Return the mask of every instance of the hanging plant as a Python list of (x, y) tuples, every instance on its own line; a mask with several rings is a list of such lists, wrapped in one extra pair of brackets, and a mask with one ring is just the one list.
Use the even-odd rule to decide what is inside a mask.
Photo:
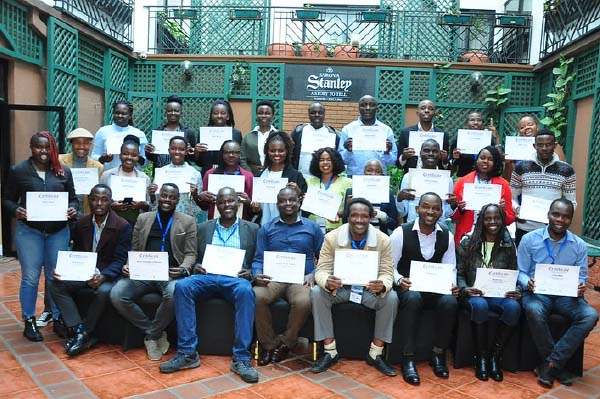
[(566, 103), (569, 96), (570, 84), (575, 77), (575, 73), (570, 70), (570, 66), (573, 62), (575, 58), (567, 58), (561, 54), (558, 67), (553, 68), (552, 72), (555, 77), (554, 91), (546, 95), (552, 100), (542, 105), (546, 110), (546, 116), (539, 122), (553, 132), (559, 144), (564, 147), (566, 140), (566, 133), (568, 110)]

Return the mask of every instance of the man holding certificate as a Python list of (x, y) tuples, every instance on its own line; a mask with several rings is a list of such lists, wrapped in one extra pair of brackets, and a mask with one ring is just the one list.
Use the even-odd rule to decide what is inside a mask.
[[(263, 366), (273, 362), (285, 361), (290, 350), (296, 345), (299, 332), (311, 312), (310, 290), (314, 283), (314, 259), (319, 257), (319, 252), (323, 242), (323, 233), (316, 223), (299, 215), (300, 204), (297, 190), (287, 187), (279, 191), (277, 198), (278, 217), (263, 225), (258, 233), (256, 254), (252, 263), (252, 273), (255, 279), (256, 311), (256, 331), (261, 348), (257, 365)], [(286, 329), (282, 335), (276, 337), (272, 325), (270, 304), (281, 298), (285, 298), (290, 305), (290, 312)], [(280, 277), (276, 278), (269, 271), (272, 267), (285, 268), (289, 273), (277, 273)], [(272, 272), (280, 272), (275, 268)]]
[[(338, 147), (338, 151), (342, 157), (347, 167), (347, 172), (349, 176), (361, 174), (362, 173), (365, 162), (371, 159), (378, 159), (386, 166), (394, 166), (397, 155), (396, 145), (394, 135), (392, 129), (377, 119), (377, 103), (374, 97), (370, 95), (364, 95), (359, 101), (359, 116), (358, 120), (354, 121), (343, 127)], [(353, 137), (359, 135), (365, 134), (363, 128), (378, 128), (380, 132), (383, 132), (386, 138), (381, 140), (381, 146), (385, 145), (383, 150), (353, 148)], [(378, 147), (378, 143), (371, 143), (375, 146)]]
[[(132, 240), (132, 251), (138, 251), (147, 253), (145, 258), (149, 258), (150, 253), (168, 253), (168, 260), (164, 266), (168, 271), (168, 280), (164, 281), (151, 280), (152, 276), (145, 276), (142, 263), (136, 273), (147, 278), (131, 279), (130, 274), (131, 256), (122, 271), (125, 277), (117, 282), (111, 292), (110, 297), (113, 305), (121, 315), (141, 330), (146, 336), (144, 343), (150, 360), (160, 360), (167, 351), (169, 346), (165, 329), (174, 318), (173, 290), (178, 279), (189, 276), (197, 256), (197, 231), (195, 219), (188, 215), (175, 211), (179, 198), (179, 188), (170, 182), (161, 187), (158, 197), (158, 210), (141, 214), (135, 225)], [(162, 294), (162, 300), (156, 312), (154, 319), (150, 319), (135, 301), (150, 291)]]
[[(372, 204), (364, 198), (354, 198), (348, 202), (346, 210), (347, 223), (327, 234), (321, 252), (315, 275), (317, 286), (312, 288), (311, 294), (316, 341), (324, 341), (324, 352), (309, 370), (315, 373), (322, 373), (339, 360), (335, 339), (331, 309), (332, 305), (351, 301), (365, 306), (376, 311), (374, 337), (366, 361), (387, 376), (396, 376), (396, 371), (386, 361), (383, 355), (384, 344), (391, 342), (394, 322), (397, 310), (397, 294), (392, 290), (393, 280), (393, 269), (390, 237), (369, 224), (371, 218), (375, 213)], [(340, 278), (343, 274), (352, 274), (354, 282)], [(360, 265), (349, 270), (344, 270), (347, 264)], [(343, 262), (339, 262), (339, 257), (343, 257)]]
[[(405, 327), (411, 329), (404, 344), (401, 368), (403, 377), (406, 382), (413, 385), (420, 385), (420, 379), (414, 360), (416, 349), (416, 337), (419, 316), (423, 307), (434, 307), (436, 311), (436, 321), (432, 357), (430, 363), (436, 376), (442, 378), (449, 378), (449, 371), (447, 366), (446, 351), (450, 343), (456, 317), (458, 289), (455, 274), (450, 278), (445, 280), (441, 277), (427, 280), (428, 288), (420, 292), (413, 289), (411, 279), (417, 280), (417, 275), (411, 271), (411, 263), (415, 261), (430, 264), (439, 264), (456, 266), (455, 249), (452, 233), (437, 223), (442, 213), (442, 200), (436, 193), (428, 192), (421, 196), (417, 209), (418, 218), (412, 223), (407, 223), (397, 228), (391, 235), (393, 260), (396, 269), (394, 276), (399, 302), (399, 314)], [(433, 292), (448, 292), (443, 294)]]
[[(540, 384), (551, 388), (555, 379), (562, 384), (570, 385), (576, 378), (564, 368), (567, 362), (597, 323), (598, 317), (597, 311), (585, 301), (584, 296), (588, 274), (587, 249), (585, 242), (568, 230), (571, 224), (575, 205), (565, 197), (553, 201), (548, 212), (549, 225), (524, 235), (518, 248), (518, 260), (519, 274), (518, 283), (525, 292), (523, 298), (523, 306), (534, 342), (542, 359), (542, 363), (535, 369)], [(548, 325), (548, 318), (552, 312), (559, 313), (572, 321), (570, 327), (556, 343), (553, 338)], [(577, 279), (571, 283), (565, 281), (570, 269), (579, 268)], [(551, 265), (543, 274), (539, 267), (544, 265)], [(543, 294), (535, 291), (553, 292)]]
[[(91, 191), (88, 197), (91, 213), (85, 216), (76, 223), (73, 229), (73, 251), (68, 253), (84, 252), (97, 254), (96, 271), (87, 281), (68, 281), (67, 276), (62, 276), (56, 272), (50, 285), (50, 291), (54, 300), (62, 315), (65, 325), (71, 331), (71, 336), (65, 345), (67, 355), (74, 356), (88, 349), (96, 343), (97, 339), (92, 335), (96, 325), (103, 312), (105, 307), (109, 300), (109, 294), (114, 284), (121, 276), (121, 270), (127, 261), (127, 252), (131, 246), (132, 226), (124, 219), (111, 210), (112, 196), (111, 190), (107, 185), (97, 184)], [(95, 291), (95, 295), (88, 309), (86, 318), (83, 320), (77, 309), (76, 299), (78, 292), (86, 289), (91, 289)], [(67, 270), (74, 265), (57, 265), (57, 269), (62, 268)]]
[(237, 211), (240, 205), (236, 190), (226, 187), (217, 192), (216, 205), (220, 217), (198, 225), (199, 249), (199, 262), (195, 267), (195, 274), (179, 281), (175, 287), (174, 295), (175, 311), (178, 330), (178, 342), (177, 351), (172, 359), (160, 365), (160, 371), (165, 374), (200, 366), (200, 359), (196, 349), (198, 342), (196, 331), (196, 310), (195, 305), (197, 300), (207, 300), (215, 296), (222, 297), (235, 306), (235, 336), (231, 369), (247, 383), (258, 382), (258, 372), (250, 365), (251, 355), (249, 349), (253, 334), (255, 300), (251, 282), (252, 277), (250, 270), (255, 251), (258, 225), (238, 218)]

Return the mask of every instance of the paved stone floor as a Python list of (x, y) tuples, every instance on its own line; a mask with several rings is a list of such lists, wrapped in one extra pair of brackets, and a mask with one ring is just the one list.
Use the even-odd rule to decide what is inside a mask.
[[(477, 398), (553, 398), (568, 399), (600, 397), (600, 327), (596, 327), (586, 341), (584, 364), (585, 376), (570, 388), (557, 385), (550, 391), (539, 386), (532, 372), (506, 373), (504, 383), (478, 382), (470, 368), (451, 369), (449, 380), (437, 379), (426, 364), (421, 364), (419, 368), (422, 379), (421, 387), (413, 387), (403, 382), (400, 376), (393, 378), (385, 377), (362, 361), (354, 360), (342, 360), (329, 371), (315, 376), (309, 372), (310, 347), (306, 344), (289, 360), (279, 365), (260, 367), (260, 384), (247, 385), (229, 371), (230, 358), (222, 356), (202, 356), (202, 367), (169, 375), (159, 374), (157, 363), (147, 360), (144, 349), (123, 351), (117, 346), (100, 344), (79, 357), (68, 359), (64, 353), (63, 341), (52, 333), (50, 328), (42, 329), (45, 339), (43, 343), (32, 343), (23, 338), (18, 293), (20, 275), (18, 262), (10, 258), (0, 258), (0, 397), (13, 399), (62, 398), (86, 399), (91, 398), (112, 399), (123, 398), (182, 399), (205, 398), (282, 399), (352, 398), (356, 399), (377, 398), (458, 398), (462, 399)], [(600, 310), (600, 293), (588, 289), (587, 297), (591, 304)], [(42, 306), (41, 293), (38, 303), (38, 314)], [(173, 352), (172, 348), (164, 359), (169, 359)]]

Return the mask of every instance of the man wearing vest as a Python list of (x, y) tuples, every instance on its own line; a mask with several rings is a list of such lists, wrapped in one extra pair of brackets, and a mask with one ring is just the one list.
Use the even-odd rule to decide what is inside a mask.
[(437, 194), (430, 192), (422, 195), (416, 208), (418, 217), (414, 222), (405, 224), (397, 228), (391, 236), (393, 261), (396, 269), (394, 278), (399, 301), (399, 316), (402, 320), (402, 324), (411, 330), (402, 350), (403, 354), (401, 368), (404, 380), (408, 383), (414, 385), (420, 384), (420, 378), (414, 362), (414, 356), (416, 349), (416, 336), (418, 325), (418, 319), (423, 307), (436, 307), (436, 324), (432, 357), (430, 363), (436, 376), (442, 378), (449, 378), (446, 356), (446, 351), (449, 345), (456, 317), (457, 305), (458, 287), (453, 285), (446, 295), (431, 293), (423, 293), (411, 290), (410, 271), (411, 261), (425, 261), (435, 263), (443, 263), (456, 264), (454, 240), (452, 234), (437, 223), (442, 213), (442, 200)]
[[(310, 105), (308, 109), (308, 114), (310, 123), (306, 123), (296, 126), (292, 133), (292, 138), (294, 142), (294, 146), (292, 158), (292, 166), (303, 174), (305, 178), (310, 176), (309, 168), (314, 150), (318, 149), (313, 147), (311, 142), (316, 136), (320, 139), (319, 142), (332, 142), (328, 146), (335, 149), (338, 147), (340, 138), (336, 131), (333, 127), (324, 124), (325, 114), (325, 108), (321, 103), (315, 102)], [(306, 137), (304, 149), (302, 146), (303, 133)]]

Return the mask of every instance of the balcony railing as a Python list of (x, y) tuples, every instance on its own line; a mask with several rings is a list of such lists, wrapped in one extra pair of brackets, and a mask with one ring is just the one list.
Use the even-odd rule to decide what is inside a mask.
[(200, 7), (148, 7), (149, 19), (149, 52), (159, 54), (178, 53), (224, 55), (255, 55), (324, 56), (405, 59), (414, 60), (529, 63), (529, 51), (531, 19), (530, 15), (486, 14), (469, 14), (448, 15), (433, 11), (400, 11), (349, 6), (303, 8), (261, 7), (255, 8), (227, 6), (204, 6)]
[(54, 0), (55, 8), (56, 8), (82, 21), (95, 29), (128, 47), (133, 48), (133, 39), (132, 20), (134, 4), (134, 0)]
[(594, 31), (600, 28), (600, 0), (546, 0), (544, 3), (544, 20), (540, 58), (543, 58), (552, 54)]

